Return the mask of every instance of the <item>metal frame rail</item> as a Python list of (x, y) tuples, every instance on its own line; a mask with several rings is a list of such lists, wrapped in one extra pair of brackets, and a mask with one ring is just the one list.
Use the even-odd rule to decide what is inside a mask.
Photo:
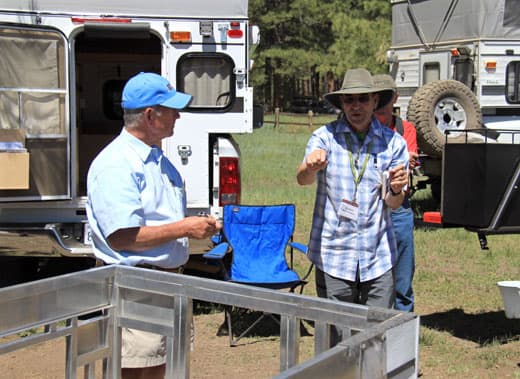
[[(167, 342), (166, 378), (190, 378), (190, 325), (192, 317), (192, 299), (252, 309), (280, 315), (280, 373), (275, 378), (412, 378), (418, 375), (419, 317), (413, 314), (340, 302), (202, 278), (123, 266), (106, 266), (75, 273), (0, 289), (0, 355), (35, 344), (62, 337), (66, 339), (65, 376), (70, 379), (76, 378), (77, 369), (84, 369), (84, 378), (94, 378), (95, 365), (101, 363), (104, 378), (120, 378), (121, 327), (129, 327), (165, 335)], [(314, 322), (315, 356), (299, 365), (300, 319)], [(331, 324), (339, 327), (349, 336), (333, 348), (329, 348)], [(40, 327), (43, 331), (19, 339), (18, 333)]]

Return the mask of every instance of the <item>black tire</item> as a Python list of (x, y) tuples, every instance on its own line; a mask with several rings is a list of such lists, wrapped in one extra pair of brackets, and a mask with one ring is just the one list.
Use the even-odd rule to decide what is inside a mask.
[[(446, 139), (445, 130), (450, 129), (466, 130), (483, 128), (480, 107), (477, 99), (468, 87), (462, 83), (454, 80), (441, 80), (424, 85), (416, 91), (409, 104), (406, 119), (415, 125), (417, 132), (417, 142), (421, 151), (433, 157), (441, 158)], [(450, 142), (464, 142), (466, 138), (465, 133), (450, 132), (448, 137)]]

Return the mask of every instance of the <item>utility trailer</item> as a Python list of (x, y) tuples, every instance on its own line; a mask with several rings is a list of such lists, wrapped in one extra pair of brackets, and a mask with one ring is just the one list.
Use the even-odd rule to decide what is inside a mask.
[[(207, 213), (219, 218), (223, 204), (240, 202), (240, 151), (231, 134), (251, 133), (254, 127), (261, 126), (262, 110), (253, 106), (253, 91), (249, 84), (251, 65), (250, 52), (259, 41), (259, 29), (248, 22), (248, 0), (178, 0), (174, 1), (94, 0), (85, 2), (45, 0), (24, 1), (0, 0), (0, 172), (0, 286), (82, 269), (94, 265), (85, 210), (87, 172), (92, 160), (101, 149), (120, 133), (122, 125), (121, 92), (127, 79), (142, 71), (156, 72), (164, 76), (179, 90), (193, 95), (193, 100), (177, 122), (174, 136), (163, 141), (163, 150), (185, 179), (189, 215)], [(192, 244), (192, 251), (202, 251), (208, 244)]]
[[(464, 143), (469, 140), (480, 141), (493, 139), (497, 142), (511, 143), (510, 133), (501, 134), (501, 130), (520, 130), (520, 8), (515, 0), (391, 0), (392, 12), (392, 44), (388, 52), (388, 61), (400, 95), (396, 105), (397, 112), (416, 125), (421, 164), (421, 173), (429, 179), (421, 184), (430, 184), (435, 198), (440, 201), (441, 197), (443, 152), (446, 141)], [(483, 128), (488, 129), (483, 136)]]
[[(104, 378), (120, 378), (121, 327), (128, 327), (166, 335), (167, 355), (166, 378), (190, 378), (190, 322), (193, 310), (193, 300), (198, 300), (266, 312), (280, 316), (280, 372), (275, 378), (346, 378), (350, 379), (417, 378), (419, 361), (419, 316), (412, 313), (365, 306), (227, 282), (125, 266), (107, 266), (0, 289), (0, 354), (59, 338), (66, 339), (65, 374), (68, 379), (76, 378), (77, 369), (83, 369), (85, 378), (95, 378), (96, 367), (102, 367)], [(314, 357), (299, 363), (300, 324), (303, 319), (314, 324)], [(331, 324), (343, 329), (344, 340), (330, 349), (330, 330)], [(43, 330), (23, 338), (16, 337), (20, 332), (36, 329)], [(195, 334), (195, 352), (197, 338)]]
[[(475, 131), (454, 131), (466, 135), (466, 140), (462, 142), (454, 142), (449, 139), (450, 130), (446, 131), (447, 139), (444, 147), (442, 173), (442, 195), (440, 212), (429, 212), (424, 216), (425, 220), (430, 221), (432, 216), (436, 216), (437, 220), (433, 222), (446, 227), (463, 227), (470, 231), (476, 232), (482, 249), (488, 248), (486, 235), (495, 234), (520, 234), (520, 131), (508, 130), (499, 130), (503, 140), (500, 144), (495, 139), (488, 136), (489, 129), (476, 130), (483, 135), (483, 139), (476, 141), (469, 135)], [(504, 143), (508, 138), (510, 143)]]

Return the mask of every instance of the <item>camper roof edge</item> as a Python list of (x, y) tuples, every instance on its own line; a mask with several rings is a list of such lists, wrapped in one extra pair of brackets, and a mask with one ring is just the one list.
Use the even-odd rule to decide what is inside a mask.
[(216, 18), (222, 17), (231, 18), (247, 18), (248, 12), (248, 0), (179, 0), (166, 2), (162, 0), (148, 0), (144, 3), (136, 0), (90, 0), (86, 2), (79, 2), (67, 0), (39, 0), (31, 1), (9, 0), (0, 0), (0, 9), (4, 12), (30, 12), (53, 13), (90, 14), (122, 16), (134, 15), (163, 17)]

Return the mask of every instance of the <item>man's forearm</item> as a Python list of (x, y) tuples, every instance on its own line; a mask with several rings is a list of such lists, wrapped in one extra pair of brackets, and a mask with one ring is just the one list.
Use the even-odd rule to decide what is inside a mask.
[(314, 183), (316, 179), (316, 171), (309, 169), (305, 164), (301, 164), (298, 169), (297, 176), (297, 180), (298, 184), (303, 185), (309, 185)]
[(123, 251), (142, 252), (163, 244), (183, 236), (182, 228), (176, 227), (172, 224), (163, 224), (165, 225), (151, 226), (145, 226), (130, 228), (120, 229), (110, 235), (108, 238), (111, 248), (117, 251)]
[(221, 229), (221, 224), (212, 217), (188, 217), (177, 221), (161, 225), (147, 226), (120, 229), (110, 235), (108, 238), (110, 245), (114, 250), (140, 252), (156, 247), (176, 239), (186, 237), (198, 239), (207, 238), (214, 234)]
[(395, 209), (399, 208), (402, 204), (404, 200), (405, 195), (403, 190), (401, 190), (400, 193), (394, 194), (389, 191), (387, 193), (385, 197), (385, 202), (390, 209)]

